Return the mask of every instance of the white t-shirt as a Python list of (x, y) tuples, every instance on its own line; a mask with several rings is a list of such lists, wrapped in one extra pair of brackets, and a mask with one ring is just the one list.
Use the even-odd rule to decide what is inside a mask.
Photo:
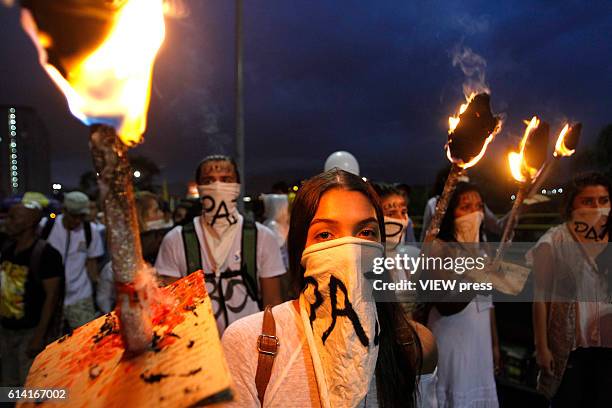
[[(279, 339), (280, 345), (274, 362), (270, 379), (264, 398), (264, 407), (295, 408), (321, 407), (315, 374), (301, 318), (290, 300), (273, 308), (273, 312), (276, 325), (276, 334)], [(258, 337), (261, 333), (263, 312), (236, 321), (228, 327), (223, 336), (222, 343), (230, 372), (234, 381), (234, 401), (228, 404), (227, 407), (260, 407), (255, 384), (258, 356), (256, 345)], [(378, 406), (376, 398), (375, 383), (373, 378), (366, 400), (360, 405), (374, 408)]]
[(86, 267), (87, 259), (93, 258), (97, 258), (103, 255), (104, 249), (102, 239), (97, 229), (92, 226), (91, 242), (88, 248), (83, 225), (72, 231), (67, 231), (63, 224), (63, 215), (58, 215), (46, 241), (61, 254), (64, 263), (66, 282), (66, 290), (64, 302), (65, 305), (71, 305), (81, 300), (92, 297), (93, 293), (92, 283), (88, 275)]
[[(315, 373), (307, 340), (303, 328), (303, 322), (292, 302), (288, 301), (273, 308), (276, 331), (280, 343), (264, 398), (264, 407), (295, 408), (321, 407)], [(227, 329), (222, 338), (222, 344), (229, 370), (234, 382), (234, 400), (224, 405), (229, 408), (260, 407), (255, 381), (258, 360), (257, 341), (262, 329), (263, 311), (234, 322)], [(418, 385), (419, 391), (416, 406), (420, 408), (438, 408), (435, 394), (436, 370), (433, 374), (421, 375)], [(372, 378), (366, 397), (357, 407), (378, 408), (376, 378)], [(412, 398), (408, 394), (405, 398)]]
[[(217, 275), (214, 282), (206, 281), (206, 287), (211, 299), (220, 334), (222, 334), (229, 323), (259, 311), (259, 306), (247, 293), (245, 285), (235, 283), (243, 281), (240, 277), (221, 280)], [(155, 267), (159, 275), (179, 278), (185, 276), (187, 272), (187, 266), (181, 226), (177, 226), (166, 234), (162, 242), (155, 264)], [(286, 272), (276, 238), (273, 232), (263, 225), (256, 223), (257, 233), (257, 277), (262, 278), (271, 278), (281, 275)], [(227, 258), (218, 269), (221, 272), (226, 270), (237, 271), (241, 269), (242, 218), (238, 224), (239, 233), (237, 233)], [(200, 246), (202, 268), (207, 274), (214, 269), (211, 257), (206, 248), (204, 235), (199, 217), (195, 217), (193, 221)], [(218, 287), (220, 279), (227, 309), (227, 325), (224, 313), (220, 306)]]

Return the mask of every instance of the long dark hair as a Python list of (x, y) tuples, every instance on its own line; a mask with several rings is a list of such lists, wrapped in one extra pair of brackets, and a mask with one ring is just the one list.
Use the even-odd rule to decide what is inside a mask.
[[(459, 182), (449, 201), (449, 205), (441, 223), (438, 238), (444, 241), (449, 242), (456, 241), (455, 234), (455, 226), (454, 222), (455, 218), (454, 212), (458, 205), (461, 197), (464, 193), (471, 192), (477, 192), (482, 198), (482, 195), (479, 189), (475, 184), (463, 182)], [(479, 237), (483, 237), (482, 231)]]
[[(401, 406), (408, 407), (414, 406), (414, 398), (416, 386), (416, 378), (422, 363), (422, 349), (417, 335), (410, 324), (404, 324), (413, 331), (412, 336), (415, 340), (416, 355), (408, 359), (402, 346), (396, 339), (397, 322), (406, 319), (400, 304), (388, 302), (382, 303), (376, 302), (377, 312), (380, 327), (379, 350), (376, 368), (377, 397), (380, 408), (388, 408)], [(306, 244), (308, 228), (315, 214), (322, 196), (329, 190), (340, 189), (359, 192), (368, 198), (375, 210), (383, 244), (385, 240), (384, 229), (384, 218), (379, 198), (372, 186), (358, 176), (336, 168), (311, 178), (305, 182), (297, 194), (292, 208), (288, 238), (289, 269), (296, 294), (305, 288), (304, 269), (301, 265), (301, 258)]]

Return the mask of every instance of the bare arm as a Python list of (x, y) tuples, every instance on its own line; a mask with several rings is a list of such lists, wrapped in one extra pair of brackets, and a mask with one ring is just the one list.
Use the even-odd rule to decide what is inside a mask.
[(97, 258), (88, 258), (86, 262), (86, 266), (87, 272), (89, 277), (93, 283), (97, 283), (99, 278)]
[(553, 267), (552, 262), (552, 248), (547, 244), (542, 244), (534, 251), (534, 263), (533, 267), (534, 271), (535, 289), (536, 298), (533, 304), (533, 322), (534, 340), (536, 351), (536, 360), (541, 369), (552, 375), (553, 367), (553, 358), (548, 346), (547, 329), (548, 304), (542, 295), (549, 292), (550, 285)]
[(263, 305), (264, 307), (268, 305), (274, 306), (279, 304), (282, 302), (281, 291), (281, 285), (280, 276), (269, 278), (259, 278), (262, 295)]
[(30, 357), (34, 357), (43, 349), (45, 340), (45, 335), (52, 317), (56, 310), (57, 303), (59, 299), (60, 285), (62, 282), (61, 278), (57, 277), (43, 280), (42, 283), (45, 294), (45, 300), (42, 308), (40, 320), (35, 330), (31, 341), (28, 347), (27, 353)]

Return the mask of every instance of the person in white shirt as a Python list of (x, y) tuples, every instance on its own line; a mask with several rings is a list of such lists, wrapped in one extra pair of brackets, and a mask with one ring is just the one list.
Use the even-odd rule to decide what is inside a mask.
[(196, 168), (196, 180), (203, 207), (201, 216), (195, 217), (191, 223), (175, 227), (164, 237), (155, 264), (155, 268), (164, 281), (168, 283), (201, 269), (205, 273), (207, 289), (211, 299), (220, 335), (228, 325), (239, 318), (258, 312), (261, 305), (275, 305), (281, 302), (280, 278), (285, 272), (280, 250), (274, 233), (266, 227), (245, 218), (238, 211), (236, 203), (240, 194), (239, 175), (234, 161), (228, 156), (215, 155), (206, 157)]
[(42, 237), (62, 255), (65, 271), (66, 281), (64, 303), (64, 316), (70, 328), (74, 329), (94, 319), (96, 315), (93, 294), (93, 287), (98, 277), (98, 270), (97, 259), (103, 255), (104, 251), (103, 243), (100, 235), (92, 224), (85, 220), (89, 212), (89, 198), (83, 193), (76, 190), (65, 195), (63, 205), (63, 214), (58, 215), (56, 219), (46, 219), (42, 227)]
[[(359, 177), (343, 170), (333, 169), (308, 180), (299, 191), (293, 204), (288, 241), (290, 271), (300, 298), (239, 320), (225, 331), (222, 342), (229, 369), (235, 384), (235, 397), (228, 407), (408, 407), (431, 407), (416, 400), (416, 382), (418, 374), (434, 372), (436, 363), (435, 341), (428, 330), (422, 326), (406, 320), (397, 303), (376, 303), (367, 288), (364, 274), (372, 265), (373, 258), (383, 256), (384, 231), (382, 210), (374, 189)], [(270, 345), (277, 345), (273, 358), (268, 354)]]

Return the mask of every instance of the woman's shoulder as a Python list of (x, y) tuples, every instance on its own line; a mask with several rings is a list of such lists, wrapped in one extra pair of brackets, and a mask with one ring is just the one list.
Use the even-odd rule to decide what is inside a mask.
[(538, 241), (539, 244), (545, 243), (553, 245), (556, 243), (567, 240), (569, 239), (573, 241), (573, 239), (565, 223), (560, 224), (555, 226), (549, 229), (542, 235)]
[[(260, 312), (244, 317), (230, 324), (223, 333), (222, 341), (224, 344), (228, 343), (237, 342), (239, 343), (251, 338), (256, 338), (261, 334), (263, 319), (263, 312)], [(291, 301), (289, 301), (273, 307), (272, 310), (277, 330), (282, 327), (284, 327), (287, 320), (294, 318), (293, 306)]]

